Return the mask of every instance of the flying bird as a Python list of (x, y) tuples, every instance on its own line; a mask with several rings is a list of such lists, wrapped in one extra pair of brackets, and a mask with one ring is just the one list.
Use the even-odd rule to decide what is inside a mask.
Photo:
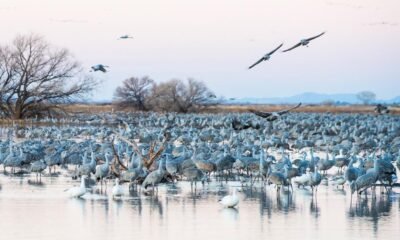
[(278, 49), (282, 47), (283, 43), (281, 44), (276, 48), (272, 51), (266, 54), (260, 59), (255, 63), (248, 68), (250, 69), (257, 65), (263, 61), (269, 60), (272, 54), (276, 52)]
[(294, 107), (284, 110), (276, 112), (263, 112), (251, 109), (250, 108), (250, 112), (251, 112), (256, 115), (260, 117), (264, 118), (268, 121), (271, 122), (276, 120), (282, 115), (288, 113), (288, 112), (300, 107), (301, 106), (301, 102)]
[(100, 71), (104, 73), (108, 72), (107, 71), (106, 68), (110, 67), (102, 64), (98, 64), (96, 65), (95, 65), (91, 67), (92, 71), (97, 72), (95, 71)]
[(324, 32), (322, 32), (322, 33), (313, 37), (305, 39), (303, 39), (298, 43), (292, 47), (288, 49), (282, 51), (285, 52), (290, 51), (300, 46), (307, 46), (308, 48), (308, 43), (309, 45), (310, 41), (315, 39), (323, 35), (324, 34), (326, 33)]
[(118, 40), (125, 39), (133, 39), (133, 37), (129, 35), (123, 35), (121, 36), (120, 36)]

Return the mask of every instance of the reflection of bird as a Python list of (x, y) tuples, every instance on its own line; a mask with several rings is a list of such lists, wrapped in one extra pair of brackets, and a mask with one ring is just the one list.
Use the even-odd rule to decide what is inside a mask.
[(315, 39), (323, 35), (326, 32), (322, 32), (322, 33), (316, 36), (310, 38), (304, 39), (303, 39), (298, 43), (292, 47), (288, 49), (282, 51), (285, 52), (286, 52), (294, 49), (300, 46), (307, 46), (308, 48), (308, 44), (309, 44), (311, 40)]
[(91, 67), (92, 71), (97, 72), (95, 71), (100, 71), (104, 73), (108, 72), (107, 71), (106, 68), (110, 67), (102, 64), (98, 64), (96, 65), (95, 65)]
[(225, 207), (232, 208), (236, 206), (239, 202), (239, 199), (237, 195), (236, 194), (236, 189), (233, 189), (233, 191), (232, 195), (228, 195), (223, 197), (219, 202)]
[(299, 103), (299, 104), (292, 108), (276, 112), (263, 112), (252, 109), (250, 109), (250, 113), (251, 112), (258, 116), (266, 119), (266, 120), (271, 122), (276, 120), (282, 115), (301, 106), (301, 103)]
[(123, 35), (119, 37), (119, 40), (124, 39), (133, 39), (133, 37), (128, 35)]
[(276, 48), (270, 52), (266, 54), (256, 62), (248, 68), (250, 69), (257, 65), (263, 61), (269, 60), (272, 54), (276, 52), (278, 49), (282, 47), (283, 43), (281, 44)]

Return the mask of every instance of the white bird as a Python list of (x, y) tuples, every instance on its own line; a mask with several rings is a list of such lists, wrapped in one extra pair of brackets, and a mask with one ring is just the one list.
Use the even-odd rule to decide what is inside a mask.
[(269, 60), (272, 54), (276, 52), (278, 49), (282, 47), (283, 43), (281, 44), (276, 48), (272, 51), (266, 54), (260, 59), (255, 63), (248, 68), (250, 69), (252, 68), (263, 61)]
[(92, 71), (97, 72), (95, 71), (100, 71), (104, 73), (108, 71), (105, 69), (110, 67), (102, 64), (98, 64), (96, 65), (95, 65), (91, 67)]
[(118, 40), (125, 39), (133, 39), (133, 37), (129, 35), (123, 35), (121, 36), (120, 36)]
[(123, 188), (122, 188), (120, 184), (119, 186), (119, 178), (116, 178), (115, 180), (115, 184), (113, 188), (112, 189), (112, 194), (113, 198), (121, 197), (123, 194)]
[(236, 194), (236, 189), (233, 189), (233, 191), (232, 195), (229, 195), (225, 196), (219, 201), (224, 207), (233, 208), (239, 203), (239, 199), (237, 195)]
[(73, 187), (67, 190), (67, 194), (68, 193), (70, 197), (75, 198), (79, 198), (84, 195), (87, 191), (85, 186), (85, 182), (86, 176), (82, 176), (81, 181), (81, 183), (79, 187)]
[(307, 46), (308, 48), (308, 44), (309, 44), (311, 40), (315, 39), (323, 35), (326, 32), (322, 32), (322, 33), (313, 37), (305, 39), (299, 40), (301, 41), (292, 47), (288, 49), (282, 51), (285, 52), (286, 52), (294, 49), (300, 46)]
[(312, 174), (311, 175), (310, 170), (311, 169), (307, 168), (306, 173), (305, 173), (300, 176), (293, 178), (293, 182), (299, 186), (297, 187), (302, 186), (308, 186), (310, 183), (311, 182), (311, 178)]

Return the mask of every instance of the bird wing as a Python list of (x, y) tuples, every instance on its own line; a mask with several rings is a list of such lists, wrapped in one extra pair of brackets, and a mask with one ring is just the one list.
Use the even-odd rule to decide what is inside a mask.
[(253, 68), (255, 66), (260, 63), (265, 59), (263, 58), (260, 59), (255, 63), (248, 68), (249, 69)]
[(275, 52), (284, 45), (282, 44), (284, 43), (281, 44), (275, 49), (267, 54), (267, 55), (271, 55)]
[(286, 52), (294, 49), (300, 46), (301, 44), (301, 42), (298, 43), (292, 47), (288, 49), (282, 51), (285, 52)]
[(305, 40), (310, 41), (323, 35), (324, 34), (326, 33), (324, 32), (322, 32), (322, 33), (313, 37), (312, 37)]
[(291, 108), (277, 112), (277, 114), (282, 115), (288, 112), (297, 108), (301, 106), (301, 103), (300, 103), (295, 106)]
[(258, 116), (263, 118), (267, 118), (271, 116), (273, 114), (270, 112), (263, 112), (252, 109), (249, 110), (249, 111), (254, 114)]

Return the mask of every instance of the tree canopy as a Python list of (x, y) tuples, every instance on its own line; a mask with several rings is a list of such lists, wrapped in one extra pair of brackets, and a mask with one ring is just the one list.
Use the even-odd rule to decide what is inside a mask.
[(67, 49), (60, 49), (53, 46), (46, 42), (43, 37), (34, 34), (17, 36), (10, 45), (0, 46), (0, 109), (2, 116), (17, 119), (46, 115), (51, 114), (60, 109), (59, 104), (66, 103), (83, 98), (94, 89), (97, 84), (95, 80), (83, 74), (81, 66), (73, 57)]

